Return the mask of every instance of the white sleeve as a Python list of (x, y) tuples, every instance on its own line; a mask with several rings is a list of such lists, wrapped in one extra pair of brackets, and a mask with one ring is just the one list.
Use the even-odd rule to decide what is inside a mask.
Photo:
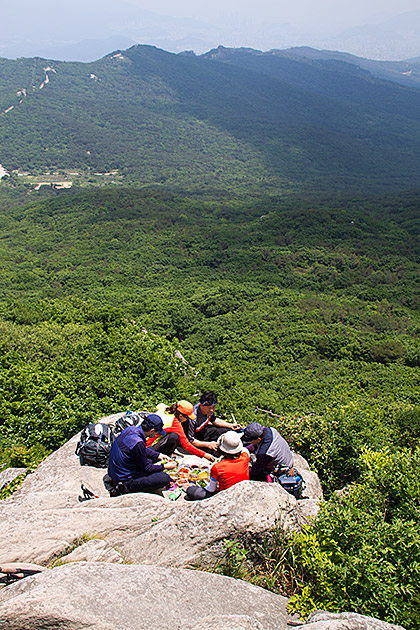
[(217, 489), (218, 482), (214, 479), (211, 476), (209, 481), (205, 488), (205, 490), (211, 493), (214, 493)]

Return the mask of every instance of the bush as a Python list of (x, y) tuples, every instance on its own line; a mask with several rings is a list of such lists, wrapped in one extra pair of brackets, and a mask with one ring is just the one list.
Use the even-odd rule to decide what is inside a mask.
[(420, 599), (417, 594), (420, 581), (420, 532), (418, 524), (418, 513), (420, 505), (420, 486), (418, 482), (419, 449), (413, 453), (404, 450), (393, 454), (388, 451), (375, 452), (366, 449), (360, 459), (363, 470), (361, 481), (354, 485), (342, 497), (334, 497), (323, 504), (318, 518), (312, 526), (307, 526), (292, 538), (293, 553), (305, 576), (299, 593), (290, 599), (292, 606), (306, 614), (312, 609), (321, 608), (337, 612), (350, 611), (372, 616), (413, 629), (417, 628), (420, 611)]

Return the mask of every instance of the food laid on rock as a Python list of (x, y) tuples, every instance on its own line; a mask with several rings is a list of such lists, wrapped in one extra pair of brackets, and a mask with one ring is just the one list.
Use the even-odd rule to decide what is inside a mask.
[(173, 481), (173, 485), (169, 488), (172, 496), (168, 496), (172, 500), (176, 500), (180, 495), (174, 492), (177, 488), (186, 491), (187, 487), (193, 484), (202, 486), (206, 486), (210, 478), (209, 464), (206, 460), (193, 456), (181, 457), (183, 456), (176, 455), (174, 459), (178, 462), (178, 466), (175, 470), (171, 471), (170, 476)]

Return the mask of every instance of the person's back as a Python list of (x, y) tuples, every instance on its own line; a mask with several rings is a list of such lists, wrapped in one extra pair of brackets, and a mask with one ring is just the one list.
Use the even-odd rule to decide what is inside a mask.
[(250, 479), (255, 480), (265, 480), (267, 477), (267, 472), (280, 468), (286, 468), (288, 469), (293, 467), (293, 455), (285, 439), (281, 436), (277, 430), (271, 427), (264, 427), (258, 423), (254, 422), (246, 427), (242, 438), (244, 442), (249, 444), (248, 449), (255, 454), (256, 458), (250, 471)]
[(214, 465), (211, 470), (211, 478), (218, 482), (218, 488), (220, 492), (230, 487), (243, 480), (249, 480), (249, 466), (250, 456), (248, 452), (244, 451), (239, 456), (231, 457), (224, 455), (223, 459), (215, 464)]
[(207, 498), (213, 495), (217, 490), (222, 491), (227, 489), (239, 482), (249, 479), (249, 463), (250, 459), (249, 452), (243, 446), (239, 436), (235, 431), (228, 431), (220, 436), (217, 442), (219, 449), (223, 456), (221, 460), (212, 466), (210, 473), (210, 480), (205, 488), (197, 486), (190, 486), (187, 490), (187, 495), (190, 500), (199, 500)]
[(111, 448), (108, 466), (108, 473), (111, 478), (116, 481), (124, 481), (131, 478), (139, 472), (137, 463), (134, 455), (136, 446), (141, 448), (141, 443), (145, 444), (145, 438), (143, 430), (140, 426), (132, 426), (124, 429), (114, 441)]
[(293, 466), (293, 455), (286, 441), (275, 428), (267, 427), (265, 430), (265, 434), (257, 453), (257, 457), (261, 457), (265, 455), (271, 459), (269, 467), (270, 469), (280, 467), (284, 467), (288, 468)]
[(111, 496), (116, 496), (114, 491), (118, 490), (117, 494), (128, 492), (150, 492), (163, 487), (170, 483), (170, 476), (163, 471), (167, 469), (172, 469), (176, 466), (175, 462), (157, 463), (163, 456), (153, 449), (146, 446), (146, 439), (158, 435), (165, 435), (161, 418), (155, 414), (149, 414), (140, 426), (129, 426), (117, 437), (112, 446), (109, 457), (108, 469), (109, 489)]

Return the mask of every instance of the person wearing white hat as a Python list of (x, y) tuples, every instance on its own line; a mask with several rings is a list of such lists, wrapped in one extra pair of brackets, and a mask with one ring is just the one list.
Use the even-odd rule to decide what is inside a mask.
[(190, 486), (187, 490), (187, 495), (190, 500), (200, 500), (210, 497), (218, 491), (222, 491), (241, 481), (249, 479), (249, 466), (250, 456), (248, 450), (244, 448), (240, 436), (234, 431), (227, 431), (218, 438), (217, 442), (219, 450), (223, 456), (221, 460), (212, 466), (210, 473), (210, 480), (205, 488), (198, 486)]

